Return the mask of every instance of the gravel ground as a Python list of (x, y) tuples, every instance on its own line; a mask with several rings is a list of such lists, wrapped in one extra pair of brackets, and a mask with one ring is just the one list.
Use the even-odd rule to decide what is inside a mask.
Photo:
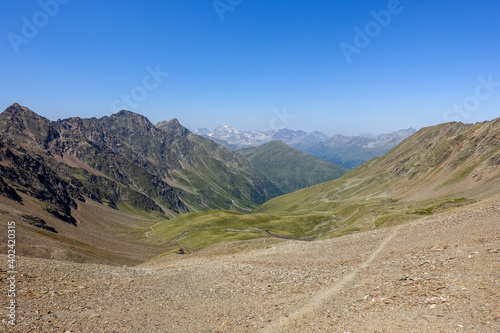
[(361, 233), (324, 241), (310, 242), (275, 240), (260, 240), (219, 245), (192, 255), (171, 255), (133, 268), (65, 262), (19, 257), (16, 279), (16, 327), (9, 326), (6, 319), (7, 291), (6, 255), (1, 255), (0, 289), (2, 332), (500, 332), (500, 201), (489, 200), (403, 225)]

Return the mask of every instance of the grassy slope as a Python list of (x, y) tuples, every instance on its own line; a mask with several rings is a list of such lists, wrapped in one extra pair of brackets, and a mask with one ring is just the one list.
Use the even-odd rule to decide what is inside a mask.
[(315, 157), (290, 146), (280, 141), (274, 141), (257, 147), (249, 148), (238, 151), (249, 160), (255, 168), (261, 172), (277, 186), (284, 193), (289, 193), (330, 180), (338, 178), (347, 173), (348, 169), (339, 166), (333, 163), (323, 159)]
[(269, 237), (261, 229), (268, 229), (275, 235), (286, 237), (310, 239), (321, 239), (404, 222), (474, 202), (483, 189), (497, 190), (500, 176), (500, 118), (492, 122), (473, 125), (450, 123), (422, 129), (382, 157), (371, 160), (340, 178), (273, 199), (254, 210), (253, 214), (243, 214), (220, 211), (184, 215), (157, 226), (152, 234), (159, 238), (175, 241), (193, 251), (222, 241)]
[[(182, 167), (171, 171), (170, 177), (187, 192), (195, 195), (191, 196), (187, 195), (183, 199), (189, 204), (191, 211), (205, 211), (211, 209), (222, 209), (241, 210), (237, 207), (242, 207), (246, 209), (254, 208), (265, 201), (282, 193), (278, 188), (254, 169), (249, 162), (239, 155), (213, 143), (212, 141), (190, 133), (185, 139), (193, 146), (188, 149), (179, 147), (180, 142), (174, 142), (174, 150), (179, 151), (182, 156), (181, 162), (185, 160)], [(210, 199), (208, 200), (199, 200), (199, 197)]]
[(174, 242), (186, 250), (193, 251), (221, 242), (280, 236), (278, 237), (308, 240), (317, 238), (318, 233), (327, 232), (327, 225), (316, 228), (322, 222), (330, 219), (331, 214), (301, 214), (295, 215), (247, 214), (231, 211), (214, 210), (207, 212), (186, 214), (160, 224), (156, 226), (150, 236)]

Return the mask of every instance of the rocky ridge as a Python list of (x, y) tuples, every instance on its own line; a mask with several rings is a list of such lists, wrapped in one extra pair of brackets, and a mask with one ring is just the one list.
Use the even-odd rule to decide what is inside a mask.
[(29, 194), (51, 206), (55, 213), (70, 220), (70, 210), (76, 208), (75, 200), (84, 201), (86, 197), (116, 208), (118, 204), (125, 203), (142, 210), (179, 214), (184, 212), (214, 208), (237, 209), (233, 201), (240, 207), (249, 208), (281, 193), (276, 187), (256, 171), (246, 160), (208, 140), (192, 134), (175, 120), (168, 123), (160, 123), (157, 128), (143, 116), (127, 111), (121, 111), (109, 117), (84, 119), (72, 118), (52, 122), (15, 103), (0, 115), (0, 127), (2, 131), (0, 156), (3, 162), (0, 169), (2, 192), (15, 198), (14, 189)]

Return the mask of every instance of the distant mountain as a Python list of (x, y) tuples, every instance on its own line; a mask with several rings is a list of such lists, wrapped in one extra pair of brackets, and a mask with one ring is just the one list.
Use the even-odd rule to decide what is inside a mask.
[(361, 136), (354, 136), (334, 135), (329, 139), (303, 148), (304, 151), (314, 156), (322, 158), (330, 161), (347, 168), (352, 169), (373, 158), (383, 155), (398, 144), (407, 137), (416, 132), (414, 128), (383, 134), (377, 136), (365, 134)]
[(299, 131), (286, 129), (259, 131), (241, 131), (226, 125), (221, 125), (212, 132), (205, 128), (198, 128), (192, 132), (211, 139), (231, 150), (237, 150), (245, 148), (254, 147), (273, 141), (282, 141), (287, 144), (296, 147), (308, 147), (317, 143), (327, 140), (329, 139), (324, 133), (316, 131), (311, 133), (307, 133), (303, 131)]
[(269, 179), (284, 193), (288, 193), (326, 181), (338, 178), (349, 170), (333, 163), (310, 155), (296, 148), (290, 146), (281, 141), (273, 141), (257, 147), (247, 148), (238, 151), (250, 161), (252, 165)]
[(26, 193), (44, 203), (46, 211), (67, 222), (76, 225), (76, 221), (71, 212), (78, 207), (78, 201), (83, 201), (87, 198), (116, 209), (123, 203), (145, 211), (155, 211), (176, 215), (191, 211), (200, 211), (219, 208), (241, 210), (248, 210), (281, 193), (272, 183), (251, 166), (249, 162), (239, 155), (228, 150), (212, 141), (191, 133), (175, 119), (154, 126), (146, 117), (127, 111), (121, 111), (109, 117), (84, 119), (79, 118), (51, 121), (15, 103), (0, 115), (0, 189), (6, 197), (19, 200), (18, 192)]
[(310, 133), (309, 133), (304, 136), (296, 138), (295, 140), (291, 140), (288, 144), (293, 146), (301, 150), (304, 150), (315, 145), (328, 140), (328, 137), (323, 133), (318, 131), (314, 131)]
[(202, 136), (207, 136), (212, 132), (209, 129), (205, 128), (200, 128), (193, 130), (192, 133)]
[(222, 145), (231, 150), (237, 150), (245, 148), (254, 147), (273, 141), (281, 141), (316, 157), (322, 158), (349, 169), (352, 169), (365, 162), (375, 157), (381, 156), (401, 142), (404, 139), (417, 131), (412, 128), (379, 135), (364, 134), (360, 136), (347, 136), (339, 134), (328, 138), (324, 133), (317, 131), (309, 133), (302, 131), (284, 129), (264, 131), (240, 131), (227, 125), (221, 125), (212, 132), (205, 128), (193, 131)]
[(260, 145), (264, 143), (269, 142), (272, 134), (271, 132), (249, 131), (240, 131), (234, 128), (225, 125), (221, 125), (212, 132), (206, 135), (211, 139), (216, 140), (229, 149), (234, 148), (238, 149), (256, 146)]

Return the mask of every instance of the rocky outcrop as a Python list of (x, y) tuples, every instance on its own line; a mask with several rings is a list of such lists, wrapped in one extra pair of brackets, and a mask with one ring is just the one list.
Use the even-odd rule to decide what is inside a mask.
[(175, 119), (154, 126), (146, 117), (129, 111), (122, 111), (108, 117), (86, 119), (77, 117), (55, 121), (51, 121), (38, 115), (27, 108), (15, 103), (0, 115), (0, 193), (13, 200), (20, 201), (19, 191), (43, 202), (45, 210), (65, 222), (78, 225), (71, 211), (88, 198), (117, 209), (120, 204), (126, 204), (141, 210), (180, 214), (194, 210), (204, 210), (217, 208), (230, 209), (250, 209), (281, 193), (274, 185), (251, 166), (246, 160), (209, 140), (192, 134)]

